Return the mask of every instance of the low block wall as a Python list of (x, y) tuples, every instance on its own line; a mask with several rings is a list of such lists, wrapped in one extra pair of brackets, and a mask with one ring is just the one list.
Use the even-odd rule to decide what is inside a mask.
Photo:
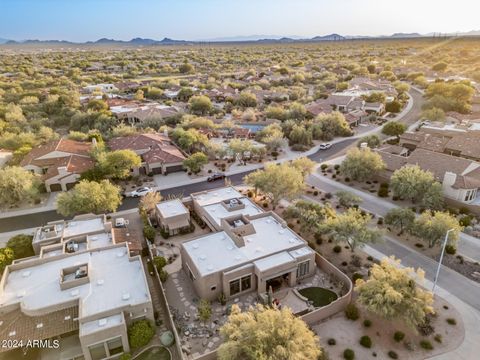
[[(164, 309), (167, 320), (167, 328), (174, 334), (175, 342), (174, 346), (177, 354), (171, 358), (173, 359), (185, 360), (182, 350), (181, 345), (181, 340), (179, 336), (172, 316), (170, 312), (168, 303), (163, 285), (161, 281), (157, 270), (155, 266), (153, 266), (156, 281), (158, 282), (160, 289), (160, 300)], [(149, 249), (150, 261), (153, 261), (153, 257), (152, 248), (149, 243), (148, 247)]]
[(351, 302), (353, 287), (352, 281), (342, 272), (327, 260), (317, 253), (316, 252), (315, 257), (316, 264), (324, 273), (330, 274), (340, 281), (342, 281), (347, 287), (347, 292), (332, 303), (301, 316), (301, 319), (309, 325), (312, 325), (329, 317), (339, 312), (344, 310), (347, 305)]

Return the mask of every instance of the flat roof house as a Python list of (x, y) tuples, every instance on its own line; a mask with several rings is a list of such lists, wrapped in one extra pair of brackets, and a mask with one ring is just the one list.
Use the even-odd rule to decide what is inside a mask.
[(190, 221), (190, 212), (185, 206), (182, 201), (178, 199), (161, 202), (156, 205), (156, 210), (157, 218), (161, 228), (169, 233), (169, 235), (174, 235), (179, 233), (184, 229), (189, 229), (191, 224)]
[(255, 290), (260, 294), (266, 292), (270, 287), (275, 288), (284, 284), (294, 286), (298, 280), (313, 275), (316, 269), (315, 253), (299, 235), (289, 229), (285, 221), (273, 212), (264, 212), (232, 187), (218, 189), (192, 194), (193, 207), (199, 216), (214, 232), (183, 243), (181, 250), (183, 268), (190, 278), (198, 295), (206, 299), (215, 299), (222, 293), (228, 298)]
[[(59, 350), (55, 359), (76, 359), (82, 357), (87, 360), (98, 360), (115, 356), (130, 351), (127, 333), (127, 325), (133, 321), (145, 318), (153, 320), (153, 307), (142, 262), (139, 256), (130, 257), (127, 244), (116, 244), (106, 247), (86, 249), (71, 253), (64, 250), (53, 256), (48, 252), (43, 252), (37, 257), (15, 262), (6, 268), (0, 283), (0, 338), (14, 341), (43, 340), (64, 337), (60, 342), (62, 346), (64, 340), (69, 342), (69, 349), (67, 358)], [(10, 350), (5, 347), (1, 347), (0, 352)]]

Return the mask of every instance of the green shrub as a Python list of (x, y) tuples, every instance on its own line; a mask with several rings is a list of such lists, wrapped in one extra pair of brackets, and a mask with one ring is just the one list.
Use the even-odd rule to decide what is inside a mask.
[(367, 328), (371, 327), (372, 323), (372, 321), (368, 319), (365, 319), (363, 323), (364, 327), (368, 327)]
[(328, 167), (328, 165), (326, 164), (322, 164), (321, 166), (321, 170), (323, 170), (323, 171), (327, 169)]
[(155, 229), (150, 225), (145, 225), (143, 229), (143, 234), (145, 238), (152, 242), (154, 241), (156, 233)]
[(345, 315), (347, 319), (354, 321), (358, 319), (360, 317), (359, 312), (359, 311), (356, 305), (352, 303), (348, 304), (345, 310)]
[(167, 280), (168, 276), (168, 272), (163, 269), (162, 268), (159, 272), (159, 277), (162, 283), (163, 283)]
[(333, 247), (333, 251), (336, 253), (340, 253), (342, 251), (342, 247), (340, 245), (336, 245)]
[(268, 207), (268, 203), (266, 202), (264, 202), (263, 205), (264, 208), (267, 208)]
[(446, 253), (450, 255), (455, 255), (456, 251), (456, 247), (453, 245), (446, 245), (445, 250)]
[(392, 359), (398, 359), (398, 355), (394, 350), (393, 352), (392, 350), (388, 352), (388, 356)]
[(329, 338), (327, 342), (329, 346), (330, 345), (332, 346), (336, 345), (336, 340), (333, 338)]
[(472, 218), (469, 216), (465, 216), (463, 217), (459, 220), (459, 224), (464, 227), (470, 226), (472, 222)]
[(151, 340), (155, 334), (155, 330), (152, 324), (148, 320), (144, 319), (145, 320), (139, 320), (132, 323), (128, 328), (128, 335), (130, 346), (134, 349), (142, 347), (148, 344)]
[(131, 360), (132, 357), (130, 353), (124, 353), (117, 359), (122, 360)]
[(372, 341), (370, 337), (366, 335), (361, 337), (359, 342), (360, 344), (361, 345), (366, 348), (371, 348), (372, 344)]
[(344, 359), (347, 360), (354, 360), (355, 358), (355, 354), (353, 350), (351, 349), (345, 349), (344, 353), (343, 354)]
[(381, 217), (379, 217), (377, 221), (378, 226), (379, 225), (383, 225), (384, 221), (385, 220)]
[(388, 197), (389, 193), (389, 192), (388, 188), (386, 188), (380, 187), (378, 190), (378, 196), (383, 198)]
[(449, 325), (455, 325), (457, 324), (456, 319), (452, 318), (447, 318), (446, 320)]
[(352, 281), (355, 285), (356, 280), (361, 279), (363, 279), (363, 275), (362, 275), (359, 273), (354, 273), (352, 276)]
[(314, 192), (313, 190), (313, 195), (316, 196), (318, 196), (319, 193), (316, 189)]
[(423, 349), (428, 350), (432, 350), (433, 348), (433, 346), (429, 340), (423, 340), (421, 341), (420, 342), (420, 347)]
[(339, 164), (335, 164), (334, 167), (335, 170), (339, 170), (340, 169), (340, 165)]
[(439, 343), (442, 343), (443, 339), (442, 335), (441, 334), (437, 334), (434, 336), (434, 340)]
[(226, 295), (223, 292), (218, 295), (217, 299), (222, 306), (225, 305), (226, 305), (227, 301)]
[(405, 337), (405, 333), (401, 331), (396, 331), (393, 336), (394, 340), (397, 342), (401, 342)]

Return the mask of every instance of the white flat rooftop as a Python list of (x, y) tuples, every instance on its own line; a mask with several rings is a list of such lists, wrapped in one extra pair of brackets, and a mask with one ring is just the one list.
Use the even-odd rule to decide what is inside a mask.
[(93, 218), (95, 219), (81, 220), (72, 220), (65, 223), (64, 232), (64, 238), (67, 238), (89, 233), (95, 232), (99, 232), (104, 230), (104, 224), (102, 218)]
[(119, 325), (123, 323), (123, 313), (117, 314), (102, 318), (91, 321), (86, 322), (80, 325), (80, 336), (92, 333)]
[(223, 187), (225, 188), (220, 188), (209, 191), (204, 192), (197, 194), (191, 196), (199, 205), (203, 207), (212, 204), (218, 203), (227, 200), (235, 198), (239, 198), (244, 196), (232, 187)]
[(295, 260), (288, 252), (284, 251), (256, 261), (254, 263), (255, 267), (261, 272), (274, 268), (280, 265), (287, 264), (289, 263), (294, 264)]
[(97, 234), (87, 235), (88, 250), (89, 249), (103, 248), (113, 244), (112, 238), (111, 237), (111, 233), (101, 233)]
[[(26, 268), (12, 271), (8, 276), (3, 290), (0, 294), (0, 308), (11, 304), (20, 303), (22, 308), (30, 310), (38, 310), (78, 299), (81, 303), (80, 307), (81, 311), (80, 318), (129, 305), (140, 304), (150, 301), (150, 296), (143, 269), (143, 265), (139, 259), (131, 260), (128, 255), (126, 245), (113, 248), (93, 251), (58, 259), (52, 258), (51, 261)], [(64, 268), (78, 265), (88, 263), (89, 283), (61, 291), (60, 286), (60, 272)]]
[(230, 211), (229, 211), (223, 206), (223, 202), (213, 204), (209, 205), (203, 207), (206, 212), (210, 215), (217, 225), (221, 225), (221, 219), (231, 216), (239, 214), (248, 215), (254, 215), (264, 212), (256, 206), (252, 201), (245, 197), (240, 197), (242, 198), (237, 199), (244, 204), (246, 208)]
[(224, 232), (213, 233), (191, 241), (182, 244), (200, 273), (203, 276), (237, 266), (287, 250), (294, 250), (306, 243), (287, 227), (283, 227), (273, 216), (266, 216), (261, 218), (253, 220), (250, 223), (254, 226), (256, 233), (244, 237), (245, 243), (244, 247), (238, 247), (232, 239)]
[(182, 202), (182, 201), (178, 199), (173, 199), (175, 200), (166, 201), (158, 203), (156, 206), (158, 210), (161, 214), (163, 218), (167, 218), (172, 217), (183, 214), (188, 214), (189, 212), (188, 210)]

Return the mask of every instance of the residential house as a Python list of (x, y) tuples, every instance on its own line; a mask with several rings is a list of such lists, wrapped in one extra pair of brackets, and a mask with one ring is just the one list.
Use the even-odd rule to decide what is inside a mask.
[(114, 84), (105, 84), (101, 83), (103, 84), (88, 85), (83, 88), (84, 91), (88, 93), (92, 93), (96, 91), (99, 91), (103, 93), (111, 93), (119, 90), (117, 89)]
[(294, 233), (280, 217), (272, 212), (265, 212), (250, 200), (231, 187), (226, 187), (192, 194), (190, 199), (194, 210), (213, 232), (183, 243), (181, 248), (182, 266), (190, 278), (199, 297), (212, 300), (217, 299), (220, 294), (224, 294), (227, 299), (252, 291), (263, 294), (271, 287), (275, 290), (279, 286), (294, 286), (298, 281), (314, 274), (316, 270), (315, 253), (304, 240)]
[[(154, 320), (153, 307), (141, 257), (129, 255), (129, 243), (117, 243), (112, 239), (111, 224), (105, 222), (104, 217), (94, 217), (88, 218), (84, 217), (68, 222), (58, 222), (50, 224), (36, 231), (34, 241), (49, 235), (51, 231), (59, 236), (57, 242), (48, 244), (42, 239), (38, 244), (42, 245), (38, 256), (19, 260), (6, 267), (0, 282), (0, 338), (16, 343), (37, 340), (45, 341), (60, 338), (59, 348), (41, 350), (40, 357), (54, 355), (55, 360), (74, 359), (97, 360), (117, 357), (123, 353), (130, 352), (127, 330), (128, 325), (134, 321), (142, 319)], [(12, 348), (2, 347), (0, 352), (12, 350)]]
[(168, 232), (169, 235), (175, 235), (185, 230), (189, 230), (191, 225), (190, 218), (190, 211), (186, 207), (181, 200), (177, 199), (161, 202), (156, 205), (156, 213), (158, 221), (160, 228), (164, 231)]
[(173, 172), (183, 171), (183, 162), (186, 158), (183, 152), (171, 142), (167, 134), (153, 133), (147, 133), (114, 138), (107, 143), (111, 150), (123, 150), (128, 149), (133, 151), (142, 158), (142, 165), (137, 169), (132, 169), (133, 174), (162, 174), (166, 175)]
[(134, 102), (130, 102), (125, 104), (116, 106), (111, 106), (110, 111), (120, 120), (132, 124), (140, 123), (150, 119), (160, 119), (172, 117), (180, 113), (178, 109), (172, 106), (164, 105), (154, 102), (148, 102), (142, 103)]
[(472, 160), (458, 157), (424, 149), (418, 148), (411, 152), (409, 156), (397, 147), (393, 147), (389, 147), (377, 149), (377, 153), (381, 155), (386, 167), (382, 174), (382, 177), (389, 179), (393, 172), (404, 166), (415, 165), (426, 171), (430, 171), (434, 175), (435, 179), (441, 183), (445, 197), (460, 203), (475, 205), (480, 205), (480, 198), (477, 198), (478, 189), (480, 188), (480, 163)]
[(47, 191), (65, 191), (73, 187), (78, 181), (82, 173), (94, 167), (94, 161), (90, 156), (90, 152), (94, 144), (87, 142), (81, 142), (62, 138), (62, 139), (52, 141), (44, 145), (35, 148), (30, 151), (20, 163), (23, 168), (33, 172), (42, 176)]

